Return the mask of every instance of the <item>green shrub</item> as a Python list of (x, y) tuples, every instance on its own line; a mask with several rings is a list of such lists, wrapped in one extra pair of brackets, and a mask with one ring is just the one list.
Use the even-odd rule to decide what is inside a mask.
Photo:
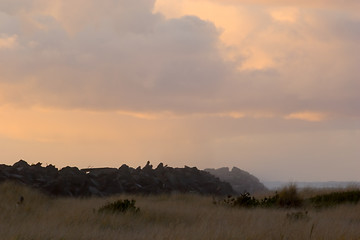
[(136, 201), (134, 200), (130, 200), (126, 199), (124, 200), (118, 200), (112, 203), (109, 203), (101, 207), (98, 211), (101, 212), (123, 213), (130, 211), (133, 212), (138, 212), (141, 210), (135, 206)]
[(259, 206), (259, 201), (253, 197), (252, 198), (248, 192), (246, 192), (242, 194), (233, 201), (233, 205), (236, 206), (241, 207), (245, 207), (249, 208), (251, 207), (255, 207)]
[[(310, 198), (303, 199), (299, 194), (296, 185), (292, 184), (285, 187), (278, 192), (271, 196), (265, 197), (261, 199), (256, 199), (246, 192), (236, 197), (229, 196), (223, 200), (223, 204), (233, 207), (241, 207), (250, 208), (257, 207), (268, 208), (272, 207), (289, 208), (297, 208), (305, 206), (313, 206), (319, 208), (324, 207), (328, 207), (337, 205), (345, 203), (351, 203), (355, 204), (360, 202), (360, 190), (355, 190), (340, 192), (334, 192), (326, 194), (320, 194)], [(293, 215), (289, 217), (294, 218), (301, 216), (298, 214)], [(216, 202), (213, 203), (217, 204)]]
[(237, 197), (228, 196), (228, 198), (224, 200), (224, 203), (233, 207), (243, 207), (247, 208), (258, 207), (264, 207), (264, 208), (277, 206), (278, 202), (279, 196), (277, 193), (273, 196), (265, 197), (259, 200), (254, 197), (253, 197), (247, 192), (244, 193)]
[(303, 199), (299, 196), (296, 186), (297, 185), (292, 184), (291, 185), (284, 187), (279, 193), (277, 202), (280, 207), (288, 208), (292, 208), (301, 207), (303, 203)]
[(303, 199), (298, 195), (297, 189), (295, 185), (290, 185), (283, 188), (279, 193), (277, 192), (272, 196), (261, 198), (263, 199), (257, 199), (253, 197), (247, 192), (244, 193), (237, 197), (228, 196), (228, 198), (224, 200), (225, 204), (235, 207), (247, 207), (245, 208), (254, 207), (260, 207), (267, 208), (271, 207), (292, 208), (301, 207), (303, 203)]
[(279, 194), (276, 192), (274, 196), (265, 197), (259, 201), (261, 207), (265, 207), (265, 208), (277, 206), (279, 199)]
[(312, 204), (316, 207), (324, 207), (333, 206), (338, 204), (349, 203), (358, 203), (360, 200), (360, 190), (353, 190), (351, 191), (339, 192), (335, 192), (326, 194), (318, 195), (309, 199)]

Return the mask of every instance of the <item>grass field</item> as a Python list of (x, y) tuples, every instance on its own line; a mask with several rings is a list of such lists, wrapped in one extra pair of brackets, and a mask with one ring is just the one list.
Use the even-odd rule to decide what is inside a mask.
[[(137, 196), (121, 195), (116, 197), (79, 199), (69, 198), (50, 198), (34, 190), (12, 183), (1, 183), (0, 188), (0, 239), (8, 240), (13, 239), (39, 239), (43, 240), (58, 239), (92, 239), (96, 240), (129, 239), (232, 239), (319, 239), (327, 240), (334, 239), (360, 239), (360, 204), (344, 204), (329, 208), (319, 209), (312, 208), (300, 209), (257, 208), (253, 209), (239, 208), (213, 204), (212, 197), (178, 194), (155, 196)], [(119, 199), (135, 199), (140, 211), (136, 213), (129, 212), (116, 214), (104, 212), (99, 213), (98, 209), (108, 203)], [(24, 203), (17, 204), (20, 196), (24, 196)]]

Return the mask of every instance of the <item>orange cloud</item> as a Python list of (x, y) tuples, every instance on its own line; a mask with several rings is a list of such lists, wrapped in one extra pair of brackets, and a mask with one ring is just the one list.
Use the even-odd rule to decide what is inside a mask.
[(286, 116), (285, 115), (285, 119), (289, 120), (294, 119), (307, 121), (312, 122), (321, 122), (325, 120), (326, 120), (326, 114), (318, 112), (312, 112), (307, 111), (303, 112), (300, 112), (292, 113)]
[(18, 36), (16, 35), (8, 36), (6, 35), (2, 35), (4, 36), (0, 36), (0, 49), (10, 49), (15, 48), (18, 44), (18, 40), (17, 42)]
[[(223, 57), (227, 60), (236, 60), (241, 55), (240, 51), (237, 47), (252, 29), (252, 24), (257, 20), (247, 13), (246, 9), (237, 6), (225, 5), (217, 2), (205, 1), (189, 1), (187, 0), (177, 1), (157, 0), (153, 12), (162, 14), (167, 18), (179, 18), (188, 15), (193, 15), (207, 21), (214, 23), (221, 33), (220, 38), (222, 42), (226, 47), (222, 49)], [(230, 45), (232, 48), (227, 49)]]
[[(353, 114), (357, 97), (358, 54), (352, 54), (358, 50), (357, 20), (347, 16), (347, 11), (339, 10), (333, 14), (328, 9), (305, 11), (302, 3), (295, 1), (254, 1), (257, 5), (251, 5), (250, 1), (180, 0), (173, 6), (174, 0), (166, 0), (150, 1), (143, 0), (136, 4), (130, 1), (105, 1), (100, 7), (96, 1), (77, 0), (73, 3), (56, 0), (49, 2), (42, 0), (32, 0), (25, 6), (18, 4), (18, 14), (25, 14), (28, 18), (9, 14), (7, 30), (19, 22), (32, 20), (44, 26), (29, 34), (20, 27), (2, 36), (0, 46), (7, 48), (16, 46), (18, 39), (22, 44), (18, 51), (8, 51), (0, 56), (0, 97), (2, 101), (27, 106), (39, 105), (49, 107), (77, 108), (118, 111), (119, 115), (145, 119), (162, 119), (172, 117), (166, 111), (176, 114), (206, 114), (214, 116), (225, 112), (226, 117), (239, 118), (253, 116), (245, 111), (287, 112), (291, 108), (296, 113), (307, 106), (302, 99), (316, 104), (314, 108), (331, 112), (341, 111), (345, 108)], [(329, 104), (338, 99), (344, 99), (341, 104)], [(70, 37), (65, 34), (72, 31), (80, 33)], [(67, 28), (69, 24), (74, 27), (71, 31)], [(339, 12), (343, 18), (336, 18)]]
[(230, 112), (214, 114), (209, 114), (204, 116), (212, 116), (225, 117), (237, 119), (249, 118), (252, 119), (267, 119), (275, 117), (275, 113), (256, 111), (246, 111), (242, 112), (236, 111), (232, 111)]
[(126, 116), (130, 116), (136, 118), (148, 120), (155, 120), (164, 119), (175, 118), (176, 116), (170, 112), (153, 112), (155, 113), (147, 112), (143, 112), (125, 111), (117, 111), (117, 114)]
[(235, 4), (225, 4), (221, 1), (213, 1), (209, 0), (197, 1), (188, 0), (176, 1), (173, 6), (168, 0), (158, 0), (154, 8), (154, 12), (163, 14), (168, 18), (177, 18), (188, 15), (193, 15), (205, 20), (212, 21), (221, 32), (220, 39), (223, 45), (221, 51), (225, 60), (235, 61), (239, 63), (237, 69), (241, 71), (246, 70), (259, 70), (272, 68), (276, 66), (275, 58), (274, 54), (263, 46), (263, 41), (273, 37), (270, 33), (264, 32), (265, 38), (262, 38), (260, 43), (257, 39), (250, 39), (249, 36), (261, 35), (266, 29), (264, 21), (269, 13), (276, 21), (296, 21), (297, 17), (297, 9), (288, 7), (286, 8), (273, 8), (270, 13), (261, 9), (252, 9), (245, 5)]
[(209, 2), (213, 2), (220, 3), (226, 5), (250, 5), (273, 6), (296, 6), (316, 8), (330, 8), (343, 9), (352, 10), (355, 12), (358, 7), (360, 7), (360, 2), (357, 0), (348, 0), (346, 5), (342, 3), (344, 2), (337, 0), (319, 0), (315, 1), (311, 0), (192, 0), (190, 1)]
[(279, 21), (293, 23), (297, 21), (299, 13), (299, 11), (297, 8), (291, 7), (287, 7), (283, 8), (277, 8), (270, 11), (271, 16), (277, 21)]

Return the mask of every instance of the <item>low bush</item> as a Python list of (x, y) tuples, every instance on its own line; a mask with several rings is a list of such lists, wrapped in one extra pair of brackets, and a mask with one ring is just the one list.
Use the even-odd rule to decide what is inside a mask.
[(291, 185), (285, 187), (278, 192), (276, 192), (273, 196), (265, 197), (261, 199), (257, 199), (246, 192), (241, 194), (237, 197), (227, 196), (229, 197), (222, 202), (225, 204), (234, 207), (243, 207), (248, 208), (257, 207), (268, 208), (272, 207), (287, 208), (297, 208), (305, 206), (309, 207), (312, 206), (318, 208), (325, 207), (329, 207), (341, 204), (347, 203), (351, 203), (355, 204), (360, 202), (360, 190), (356, 190), (340, 191), (329, 193), (323, 194), (319, 194), (313, 197), (304, 199), (301, 197), (295, 185), (291, 183)]
[(244, 207), (250, 208), (251, 207), (256, 207), (259, 205), (259, 201), (253, 197), (251, 197), (249, 193), (245, 192), (236, 198), (231, 198), (231, 197), (227, 199), (227, 203), (233, 205), (231, 206)]
[(291, 185), (284, 187), (279, 193), (278, 199), (277, 201), (280, 207), (289, 208), (294, 208), (301, 207), (303, 203), (303, 199), (299, 196), (296, 186), (297, 185), (292, 184)]
[(138, 212), (141, 210), (135, 206), (136, 201), (134, 200), (130, 200), (126, 199), (124, 200), (118, 200), (112, 203), (109, 203), (101, 207), (98, 211), (101, 212), (123, 213), (130, 211), (133, 212)]
[(259, 202), (261, 207), (265, 207), (265, 208), (277, 206), (278, 204), (279, 199), (279, 195), (276, 191), (275, 195), (267, 197), (262, 198)]
[(245, 208), (262, 207), (266, 208), (271, 207), (278, 206), (278, 202), (279, 196), (277, 193), (273, 196), (265, 197), (259, 200), (254, 197), (253, 197), (247, 192), (244, 193), (237, 197), (228, 196), (228, 198), (223, 200), (226, 205), (228, 205), (234, 207), (245, 207)]
[(303, 203), (303, 199), (298, 195), (297, 189), (295, 185), (290, 185), (283, 188), (279, 193), (277, 192), (272, 196), (261, 198), (263, 199), (257, 199), (246, 192), (237, 197), (228, 196), (228, 198), (224, 200), (225, 204), (236, 207), (247, 207), (245, 208), (254, 207), (260, 207), (267, 208), (271, 207), (292, 208), (296, 208), (301, 207)]
[(345, 203), (352, 203), (357, 204), (360, 200), (360, 190), (351, 190), (353, 191), (336, 192), (325, 194), (318, 195), (309, 199), (312, 204), (316, 207), (327, 207)]

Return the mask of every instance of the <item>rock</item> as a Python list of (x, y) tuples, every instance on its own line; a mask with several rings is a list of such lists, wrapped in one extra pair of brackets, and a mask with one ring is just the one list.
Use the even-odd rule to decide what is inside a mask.
[(123, 164), (119, 169), (115, 168), (89, 168), (80, 170), (75, 167), (65, 167), (59, 170), (52, 165), (44, 167), (39, 163), (31, 165), (27, 164), (23, 159), (11, 166), (0, 165), (0, 181), (11, 180), (17, 181), (39, 189), (50, 195), (59, 196), (85, 197), (88, 196), (106, 196), (123, 193), (142, 194), (159, 194), (175, 192), (221, 195), (226, 195), (234, 193), (230, 183), (222, 182), (217, 178), (207, 172), (199, 170), (195, 167), (173, 168), (167, 166), (160, 163), (154, 170), (149, 160), (142, 169), (139, 167), (135, 169)]
[(28, 163), (27, 162), (23, 160), (20, 160), (14, 164), (13, 167), (14, 168), (18, 170), (19, 171), (24, 170), (22, 169), (26, 169), (30, 167)]
[(153, 166), (151, 165), (149, 161), (147, 161), (147, 164), (143, 167), (142, 171), (145, 172), (143, 171), (147, 172), (151, 172), (153, 170)]
[(159, 163), (159, 164), (156, 169), (157, 170), (163, 170), (164, 168), (164, 167), (163, 163)]
[(268, 190), (259, 180), (259, 179), (247, 172), (240, 169), (234, 166), (230, 172), (228, 167), (222, 167), (224, 168), (214, 169), (206, 169), (204, 170), (208, 172), (219, 178), (221, 180), (230, 183), (233, 189), (239, 194), (246, 192), (248, 192), (252, 194), (255, 193), (267, 192)]

